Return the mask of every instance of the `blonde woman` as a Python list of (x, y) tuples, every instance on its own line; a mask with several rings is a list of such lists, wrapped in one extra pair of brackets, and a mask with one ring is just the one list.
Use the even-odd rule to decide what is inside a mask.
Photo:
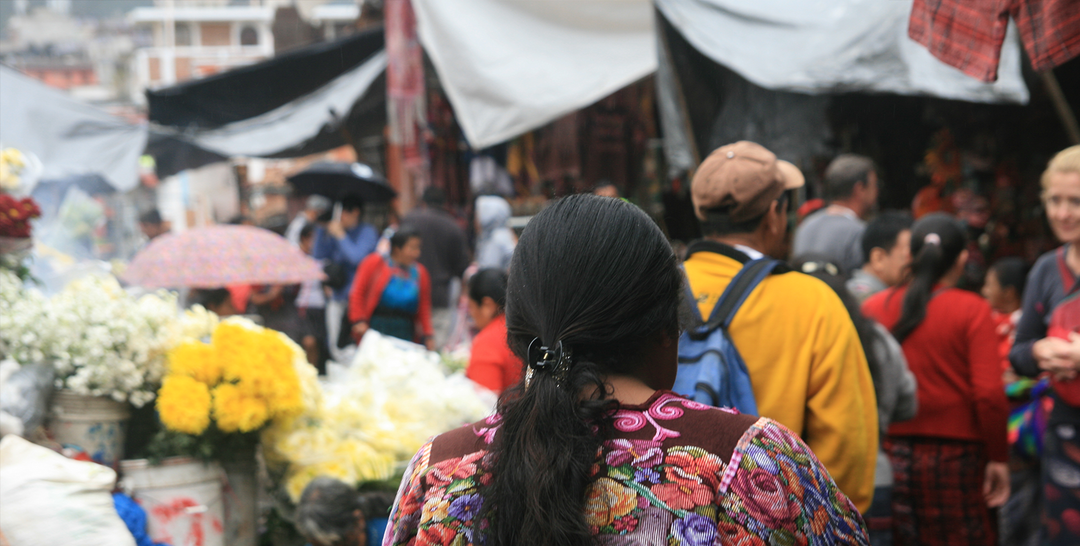
[[(1048, 370), (1054, 376), (1056, 389), (1079, 380), (1074, 379), (1080, 367), (1080, 337), (1074, 332), (1069, 339), (1047, 336), (1048, 325), (1055, 309), (1065, 300), (1080, 290), (1080, 167), (1080, 145), (1064, 149), (1052, 159), (1042, 177), (1043, 199), (1048, 221), (1055, 235), (1064, 245), (1041, 256), (1029, 274), (1023, 300), (1023, 314), (1017, 327), (1015, 343), (1010, 353), (1010, 360), (1015, 370), (1022, 375), (1034, 376)], [(1047, 545), (1080, 545), (1080, 407), (1064, 402), (1056, 392), (1054, 406), (1048, 421), (1043, 450), (1042, 481), (1045, 500), (1044, 530)]]

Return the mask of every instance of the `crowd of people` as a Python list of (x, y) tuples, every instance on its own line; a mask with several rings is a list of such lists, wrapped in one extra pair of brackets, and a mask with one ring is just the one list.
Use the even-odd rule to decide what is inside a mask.
[[(815, 542), (862, 544), (1080, 544), (1080, 381), (1080, 300), (1076, 294), (1080, 264), (1080, 146), (1056, 154), (1041, 179), (1047, 221), (1062, 245), (1029, 267), (1020, 257), (1006, 257), (989, 266), (980, 294), (961, 286), (969, 256), (968, 231), (959, 219), (941, 212), (914, 219), (905, 212), (876, 210), (880, 182), (873, 160), (853, 155), (839, 156), (824, 173), (826, 206), (808, 216), (789, 237), (789, 210), (804, 179), (800, 172), (759, 145), (741, 141), (715, 150), (697, 170), (690, 189), (703, 236), (678, 257), (643, 213), (617, 199), (575, 196), (551, 205), (531, 221), (514, 252), (507, 276), (477, 276), (468, 296), (476, 324), (498, 329), (476, 348), (506, 339), (524, 377), (490, 364), (484, 380), (505, 389), (494, 418), (435, 438), (420, 450), (402, 482), (387, 536), (390, 544), (482, 534), (497, 543), (562, 544), (611, 543), (734, 543)], [(741, 359), (759, 419), (673, 397), (669, 390), (679, 375), (679, 302), (697, 306), (699, 317), (711, 317), (743, 270), (768, 260), (787, 260), (741, 293), (731, 320), (719, 323)], [(487, 348), (479, 351), (493, 362), (504, 357)]]
[[(435, 438), (421, 449), (406, 472), (389, 524), (390, 544), (408, 543), (420, 536), (448, 544), (461, 534), (474, 544), (481, 533), (492, 543), (585, 544), (597, 537), (620, 543), (661, 543), (675, 537), (690, 543), (798, 543), (800, 535), (825, 544), (1080, 544), (1080, 352), (1080, 146), (1064, 150), (1051, 161), (1041, 180), (1047, 221), (1062, 245), (1030, 266), (1020, 257), (1003, 258), (989, 266), (980, 295), (963, 284), (970, 247), (964, 223), (950, 215), (877, 210), (881, 182), (872, 159), (854, 155), (838, 156), (823, 173), (824, 204), (793, 228), (789, 220), (804, 175), (759, 144), (740, 142), (718, 148), (701, 163), (690, 188), (703, 237), (678, 254), (647, 214), (607, 190), (557, 200), (531, 219), (520, 238), (506, 225), (512, 210), (502, 197), (482, 196), (475, 201), (474, 246), (436, 187), (424, 192), (423, 204), (382, 235), (362, 219), (363, 203), (354, 197), (340, 201), (340, 219), (330, 218), (333, 202), (314, 196), (288, 230), (291, 241), (326, 265), (327, 280), (293, 287), (251, 287), (239, 302), (235, 286), (202, 294), (205, 305), (224, 314), (253, 310), (303, 343), (312, 362), (323, 362), (373, 330), (435, 349), (454, 343), (453, 330), (471, 331), (470, 379), (502, 396), (493, 418)], [(670, 389), (684, 373), (680, 333), (693, 325), (685, 306), (695, 307), (702, 327), (720, 327), (740, 362), (728, 374), (742, 374), (755, 416), (715, 408), (677, 396)], [(742, 273), (767, 262), (759, 279), (738, 281)]]

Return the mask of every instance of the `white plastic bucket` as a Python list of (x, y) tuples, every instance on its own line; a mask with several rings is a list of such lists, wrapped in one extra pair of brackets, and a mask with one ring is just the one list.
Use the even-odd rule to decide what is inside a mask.
[(248, 462), (222, 462), (226, 477), (224, 503), (226, 522), (226, 537), (229, 546), (254, 546), (258, 544), (257, 468), (254, 453)]
[(146, 510), (148, 520), (147, 531), (153, 541), (167, 543), (173, 546), (224, 546), (224, 514), (222, 488), (223, 471), (218, 463), (206, 463), (185, 457), (167, 458), (157, 465), (151, 465), (146, 459), (126, 460), (120, 463), (122, 489), (130, 495)]
[(65, 390), (61, 390), (54, 393), (51, 404), (48, 427), (54, 439), (62, 445), (76, 446), (86, 452), (94, 461), (115, 469), (118, 463), (123, 457), (126, 423), (130, 415), (128, 405), (105, 397), (96, 397), (81, 395)]

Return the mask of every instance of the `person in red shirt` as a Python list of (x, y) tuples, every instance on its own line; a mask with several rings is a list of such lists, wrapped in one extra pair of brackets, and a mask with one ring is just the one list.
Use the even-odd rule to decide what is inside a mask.
[(468, 290), (468, 310), (476, 326), (480, 331), (473, 340), (469, 365), (466, 370), (466, 376), (475, 382), (495, 392), (499, 393), (520, 381), (523, 364), (512, 352), (508, 345), (504, 310), (506, 294), (507, 276), (506, 272), (497, 268), (487, 268), (479, 271), (470, 278)]
[(358, 342), (369, 328), (386, 335), (425, 344), (430, 351), (434, 348), (431, 318), (431, 284), (427, 269), (418, 261), (421, 240), (418, 232), (408, 227), (402, 227), (390, 239), (390, 253), (388, 258), (376, 252), (367, 256), (360, 264), (349, 296), (348, 317), (352, 323), (352, 335)]
[(1001, 506), (1009, 496), (1007, 425), (1008, 408), (1002, 384), (1000, 360), (989, 304), (978, 295), (954, 288), (967, 260), (967, 242), (963, 226), (950, 215), (935, 212), (914, 223), (911, 240), (912, 280), (906, 284), (883, 291), (866, 300), (862, 311), (889, 329), (900, 343), (917, 382), (918, 411), (914, 419), (890, 425), (885, 447), (893, 464), (895, 485), (893, 494), (894, 538), (897, 545), (995, 545), (997, 535), (988, 509)]

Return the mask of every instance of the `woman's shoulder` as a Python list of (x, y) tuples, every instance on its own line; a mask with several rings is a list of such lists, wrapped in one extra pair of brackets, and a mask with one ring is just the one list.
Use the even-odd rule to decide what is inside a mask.
[(881, 321), (877, 315), (884, 311), (888, 307), (894, 307), (899, 306), (902, 302), (906, 289), (905, 285), (885, 288), (870, 296), (862, 303), (861, 308), (864, 314), (870, 315), (877, 320)]
[(370, 252), (361, 262), (361, 267), (374, 267), (380, 265), (386, 265), (386, 261), (381, 253), (377, 252)]
[(760, 418), (729, 409), (720, 409), (696, 402), (669, 391), (658, 391), (643, 404), (621, 405), (615, 414), (614, 426), (616, 437), (623, 440), (651, 442), (658, 447), (694, 447), (719, 456), (723, 460), (727, 460), (744, 435)]
[(471, 457), (478, 458), (485, 453), (492, 442), (502, 419), (498, 414), (494, 414), (474, 423), (466, 424), (452, 430), (437, 435), (430, 439), (420, 451), (427, 451), (427, 466), (432, 466), (447, 461)]
[(1049, 278), (1058, 279), (1060, 274), (1059, 271), (1058, 256), (1059, 248), (1049, 251), (1041, 255), (1032, 266), (1028, 274), (1029, 286), (1039, 283), (1042, 279)]
[(990, 305), (982, 296), (971, 291), (953, 287), (942, 291), (939, 304), (954, 310), (965, 309), (969, 312), (977, 314), (985, 314), (989, 317), (991, 310)]

